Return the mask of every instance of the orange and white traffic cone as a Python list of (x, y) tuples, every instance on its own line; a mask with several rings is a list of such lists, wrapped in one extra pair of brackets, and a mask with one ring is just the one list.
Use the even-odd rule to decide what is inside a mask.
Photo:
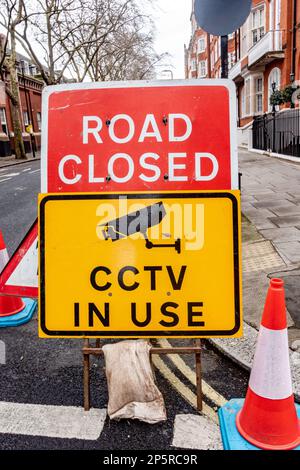
[[(25, 306), (24, 302), (21, 297), (3, 296), (0, 295), (0, 317), (7, 317), (18, 313), (24, 310)], [(1, 230), (0, 232), (0, 274), (2, 270), (3, 270), (9, 259), (8, 253), (6, 247)]]
[(300, 445), (300, 421), (297, 417), (292, 388), (289, 358), (289, 352), (284, 287), (284, 282), (279, 279), (272, 279), (269, 288), (258, 338), (256, 350), (247, 393), (244, 405), (236, 417), (236, 425), (239, 432), (247, 441), (259, 448), (269, 450), (286, 450), (293, 449)]

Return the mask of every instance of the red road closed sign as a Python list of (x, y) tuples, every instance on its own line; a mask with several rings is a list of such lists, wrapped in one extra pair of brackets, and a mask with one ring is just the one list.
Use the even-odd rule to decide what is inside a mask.
[(230, 80), (180, 80), (180, 81), (92, 83), (62, 85), (45, 88), (43, 98), (42, 181), (42, 192), (76, 192), (164, 190), (215, 190), (238, 189), (237, 145), (236, 140), (236, 108), (235, 87)]

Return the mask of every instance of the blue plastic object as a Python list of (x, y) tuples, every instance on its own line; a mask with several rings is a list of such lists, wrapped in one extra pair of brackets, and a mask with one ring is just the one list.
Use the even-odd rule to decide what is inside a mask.
[(32, 299), (27, 298), (23, 298), (23, 300), (25, 304), (25, 308), (20, 312), (14, 315), (0, 317), (0, 328), (3, 327), (8, 327), (17, 326), (21, 325), (30, 321), (34, 314), (37, 306), (37, 301)]
[[(244, 399), (231, 399), (227, 404), (220, 408), (218, 412), (222, 438), (224, 450), (261, 450), (248, 442), (241, 436), (237, 429), (235, 422), (237, 413), (240, 411), (244, 403)], [(300, 405), (296, 404), (296, 408), (298, 417), (300, 418)], [(300, 450), (300, 446), (299, 446), (292, 450)]]

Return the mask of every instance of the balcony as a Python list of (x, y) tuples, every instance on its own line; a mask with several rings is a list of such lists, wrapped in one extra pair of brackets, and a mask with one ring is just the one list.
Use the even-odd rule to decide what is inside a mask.
[(276, 59), (284, 58), (284, 53), (282, 45), (282, 31), (278, 30), (273, 31), (269, 31), (249, 50), (248, 57), (248, 67), (252, 69), (258, 66), (262, 66), (266, 65)]
[(229, 71), (229, 78), (233, 80), (235, 80), (239, 77), (241, 77), (241, 61), (240, 59)]

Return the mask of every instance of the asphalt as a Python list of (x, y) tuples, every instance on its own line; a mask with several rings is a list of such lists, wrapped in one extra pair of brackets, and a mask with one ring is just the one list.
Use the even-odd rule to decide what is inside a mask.
[(37, 198), (40, 188), (40, 160), (27, 162), (22, 164), (7, 166), (0, 166), (0, 229), (3, 233), (10, 256), (27, 232), (37, 216)]
[[(244, 285), (251, 287), (245, 292), (247, 301), (244, 305), (246, 332), (244, 340), (203, 341), (202, 366), (203, 377), (210, 385), (227, 399), (245, 396), (253, 353), (269, 276), (275, 273), (285, 278), (290, 327), (289, 331), (296, 340), (298, 333), (298, 319), (300, 264), (288, 259), (277, 247), (270, 233), (262, 232), (269, 221), (256, 219), (262, 217), (275, 219), (278, 215), (257, 209), (251, 214), (247, 199), (252, 198), (254, 189), (251, 185), (243, 184), (243, 237), (244, 245), (247, 249), (244, 266)], [(5, 342), (7, 349), (7, 365), (1, 365), (0, 397), (2, 401), (22, 403), (47, 404), (70, 406), (82, 406), (82, 371), (81, 342), (77, 340), (40, 340), (37, 336), (37, 322), (36, 315), (31, 322), (18, 328), (2, 329), (0, 337)], [(169, 383), (157, 372), (158, 385), (164, 396), (169, 420), (163, 424), (149, 426), (139, 422), (122, 421), (118, 423), (106, 421), (101, 437), (96, 441), (88, 441), (8, 435), (0, 435), (0, 449), (105, 449), (109, 450), (124, 449), (169, 449), (171, 445), (175, 415), (180, 414), (195, 413), (195, 409), (176, 393)], [(12, 166), (0, 167), (0, 226), (11, 254), (37, 216), (36, 200), (39, 189), (39, 161), (32, 161)], [(103, 362), (93, 359), (91, 369), (91, 381), (92, 403), (94, 407), (105, 408), (108, 400)], [(259, 177), (259, 164), (265, 160), (259, 160), (258, 156), (242, 152), (241, 157), (241, 170), (255, 163)], [(167, 364), (185, 385), (195, 390), (186, 377), (174, 368), (170, 360), (166, 359)], [(183, 356), (184, 359), (193, 370), (195, 364), (192, 356)], [(253, 295), (258, 283), (262, 285), (259, 299)], [(255, 197), (263, 202), (264, 195), (261, 187)], [(291, 172), (297, 180), (299, 174), (293, 165)], [(277, 190), (274, 185), (266, 190), (275, 194)], [(226, 355), (244, 367), (242, 368), (227, 359)], [(244, 170), (243, 182), (247, 176), (247, 170)], [(255, 181), (259, 184), (269, 184), (263, 181)], [(275, 167), (280, 171), (280, 166), (277, 161)], [(265, 257), (267, 265), (261, 264)], [(296, 207), (300, 202), (294, 201)], [(290, 249), (285, 245), (284, 250)]]

